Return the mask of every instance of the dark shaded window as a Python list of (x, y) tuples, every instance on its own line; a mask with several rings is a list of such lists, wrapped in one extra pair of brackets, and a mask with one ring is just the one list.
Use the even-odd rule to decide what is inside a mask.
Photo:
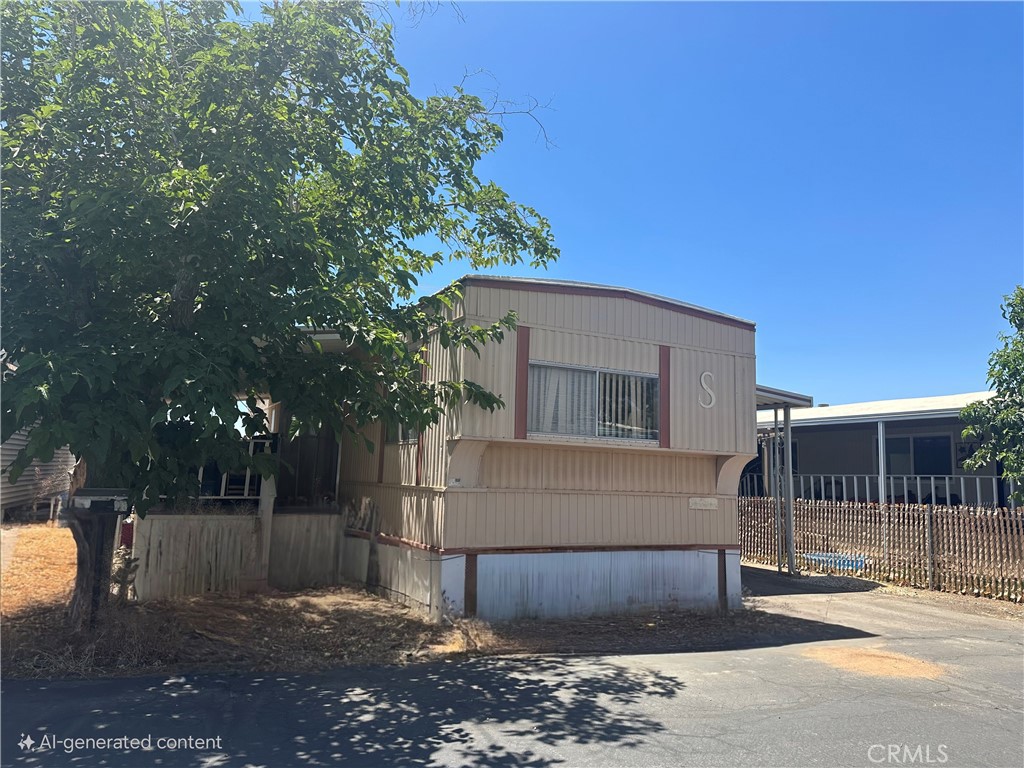
[(915, 473), (919, 475), (952, 475), (952, 455), (951, 440), (949, 436), (935, 436), (931, 437), (913, 437), (914, 447), (914, 457)]

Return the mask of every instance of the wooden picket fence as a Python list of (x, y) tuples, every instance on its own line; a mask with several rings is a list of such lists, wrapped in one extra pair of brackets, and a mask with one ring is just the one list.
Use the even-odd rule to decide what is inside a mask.
[[(898, 504), (881, 507), (877, 504), (839, 501), (813, 501), (797, 499), (794, 503), (794, 556), (799, 569), (858, 576), (904, 585), (1018, 601), (1024, 601), (1024, 510)], [(740, 497), (739, 502), (739, 532), (741, 557), (748, 561), (774, 564), (778, 562), (776, 502), (774, 498)]]

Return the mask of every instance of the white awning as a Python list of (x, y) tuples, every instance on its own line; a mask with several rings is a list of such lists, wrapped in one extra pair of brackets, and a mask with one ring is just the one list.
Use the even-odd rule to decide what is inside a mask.
[(761, 385), (756, 385), (756, 410), (772, 410), (786, 406), (793, 408), (809, 408), (813, 406), (813, 397), (811, 396), (768, 387)]

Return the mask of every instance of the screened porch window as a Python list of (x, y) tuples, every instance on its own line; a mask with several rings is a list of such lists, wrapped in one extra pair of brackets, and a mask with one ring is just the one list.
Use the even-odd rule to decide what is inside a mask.
[[(938, 436), (886, 437), (886, 472), (890, 475), (907, 475), (944, 476), (952, 474), (952, 449), (950, 436), (940, 435)], [(873, 442), (877, 453), (877, 437)]]
[(529, 371), (527, 431), (532, 433), (658, 441), (658, 377), (631, 373), (530, 363)]

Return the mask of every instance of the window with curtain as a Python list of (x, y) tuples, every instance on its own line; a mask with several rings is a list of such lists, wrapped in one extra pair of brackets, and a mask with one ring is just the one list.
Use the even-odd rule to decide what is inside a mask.
[(658, 377), (619, 372), (530, 363), (529, 370), (527, 431), (535, 433), (658, 441)]

